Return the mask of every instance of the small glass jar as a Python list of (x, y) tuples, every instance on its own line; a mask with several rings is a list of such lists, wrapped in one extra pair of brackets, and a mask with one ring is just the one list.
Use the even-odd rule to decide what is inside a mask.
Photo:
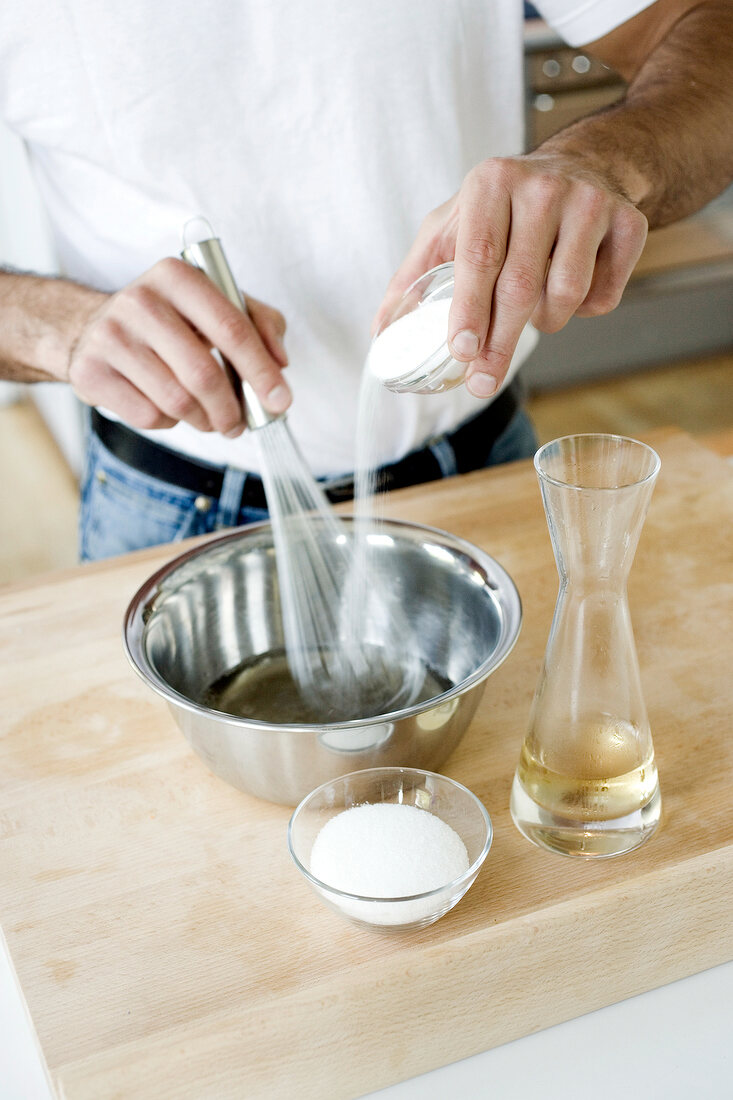
[(448, 345), (448, 315), (454, 292), (454, 263), (447, 262), (429, 271), (416, 280), (404, 294), (393, 312), (381, 325), (373, 339), (367, 359), (367, 368), (389, 389), (398, 393), (434, 394), (451, 389), (463, 383), (468, 364), (452, 358)]

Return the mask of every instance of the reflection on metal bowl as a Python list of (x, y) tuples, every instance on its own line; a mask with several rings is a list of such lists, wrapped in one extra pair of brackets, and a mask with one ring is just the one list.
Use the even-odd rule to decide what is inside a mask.
[[(473, 717), (489, 677), (511, 651), (521, 626), (521, 601), (511, 578), (493, 558), (470, 544), (437, 529), (387, 520), (369, 553), (371, 568), (398, 583), (401, 603), (424, 665), (441, 685), (436, 696), (393, 713), (330, 724), (277, 724), (221, 712), (206, 703), (206, 688), (243, 663), (283, 652), (283, 638), (272, 530), (268, 523), (236, 529), (185, 552), (149, 578), (131, 601), (124, 620), (125, 649), (132, 664), (144, 680), (167, 701), (182, 732), (195, 751), (214, 773), (241, 790), (271, 801), (294, 805), (316, 786), (347, 771), (377, 766), (396, 765), (436, 770), (456, 747)], [(344, 518), (351, 531), (355, 521)]]

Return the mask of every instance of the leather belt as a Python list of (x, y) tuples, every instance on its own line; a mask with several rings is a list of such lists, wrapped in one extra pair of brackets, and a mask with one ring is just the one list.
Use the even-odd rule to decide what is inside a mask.
[[(120, 461), (135, 470), (196, 494), (218, 499), (223, 483), (224, 471), (222, 467), (190, 458), (149, 438), (91, 409), (91, 427), (103, 446)], [(459, 473), (465, 473), (482, 466), (493, 444), (507, 427), (519, 406), (518, 396), (512, 383), (482, 412), (452, 432), (442, 437), (449, 443), (455, 454)], [(381, 491), (393, 490), (442, 478), (444, 472), (429, 445), (420, 450), (412, 452), (399, 461), (381, 468), (377, 474), (377, 486)], [(263, 482), (257, 475), (247, 474), (240, 507), (268, 510)], [(353, 499), (354, 487), (353, 475), (342, 478), (324, 479), (320, 482), (328, 498), (333, 504)]]

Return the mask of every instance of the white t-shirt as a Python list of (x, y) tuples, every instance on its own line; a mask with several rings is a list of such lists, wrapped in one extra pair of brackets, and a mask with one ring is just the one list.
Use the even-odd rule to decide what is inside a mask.
[[(353, 469), (357, 395), (373, 314), (425, 215), (456, 192), (469, 168), (487, 156), (520, 153), (523, 141), (522, 4), (515, 0), (309, 0), (222, 0), (209, 6), (192, 0), (129, 0), (117, 6), (93, 0), (25, 0), (0, 10), (0, 111), (27, 145), (65, 274), (107, 291), (119, 288), (164, 256), (179, 254), (182, 225), (191, 217), (204, 214), (220, 236), (240, 287), (283, 311), (287, 321), (288, 379), (295, 397), (288, 421), (315, 475), (336, 475)], [(436, 397), (391, 396), (381, 419), (381, 461), (392, 461), (485, 407), (462, 387)], [(652, 0), (547, 0), (537, 6), (569, 41), (599, 38)], [(233, 441), (180, 424), (167, 432), (149, 433), (172, 447), (213, 461), (257, 469), (257, 454), (250, 432)], [(517, 367), (534, 344), (528, 329), (512, 365)]]

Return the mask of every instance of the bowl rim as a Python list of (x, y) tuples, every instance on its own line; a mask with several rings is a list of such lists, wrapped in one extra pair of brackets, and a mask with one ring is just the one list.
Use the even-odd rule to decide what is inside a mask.
[[(421, 534), (464, 555), (481, 567), (486, 576), (486, 585), (495, 598), (502, 584), (504, 595), (501, 619), (502, 629), (495, 649), (471, 674), (431, 700), (370, 717), (330, 723), (271, 723), (211, 709), (190, 699), (169, 685), (153, 666), (144, 647), (149, 606), (153, 605), (163, 582), (193, 559), (215, 552), (217, 548), (248, 538), (271, 527), (269, 520), (233, 528), (218, 536), (206, 538), (161, 566), (137, 589), (126, 609), (122, 628), (124, 652), (130, 665), (146, 684), (169, 703), (210, 720), (249, 729), (278, 732), (284, 729), (294, 732), (364, 729), (376, 723), (394, 722), (420, 714), (465, 693), (498, 669), (513, 650), (521, 632), (523, 613), (521, 598), (515, 582), (505, 568), (487, 552), (469, 541), (437, 527), (406, 520), (379, 518), (378, 525), (389, 533), (405, 532), (413, 537)], [(343, 514), (339, 518), (348, 524), (360, 521), (357, 515)]]
[[(390, 905), (396, 903), (423, 900), (442, 894), (449, 889), (453, 890), (476, 877), (490, 850), (493, 840), (493, 824), (487, 809), (477, 795), (463, 784), (449, 776), (424, 769), (399, 766), (385, 766), (356, 770), (326, 781), (307, 794), (293, 811), (288, 823), (287, 834), (288, 851), (297, 868), (311, 885), (331, 895), (351, 901)], [(486, 834), (480, 853), (471, 863), (468, 869), (460, 875), (440, 886), (425, 892), (401, 896), (379, 897), (355, 894), (341, 890), (321, 880), (307, 869), (294, 852), (292, 836), (297, 817), (305, 808), (307, 803), (325, 788), (335, 783), (345, 781), (353, 777), (371, 775), (376, 777), (380, 773), (398, 773), (439, 779), (468, 797), (479, 810), (484, 822)], [(364, 802), (359, 805), (379, 803)]]

